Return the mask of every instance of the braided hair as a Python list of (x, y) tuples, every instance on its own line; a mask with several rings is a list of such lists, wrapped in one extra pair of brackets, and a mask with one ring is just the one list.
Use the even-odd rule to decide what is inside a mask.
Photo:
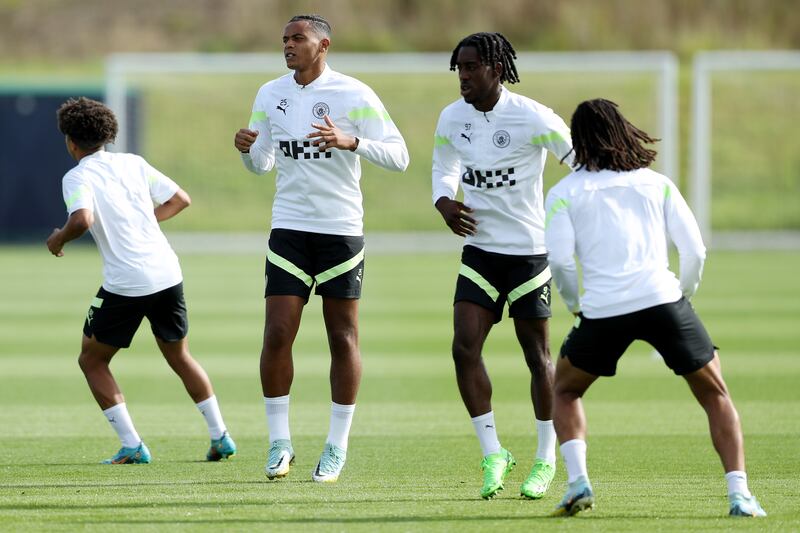
[(306, 15), (297, 15), (291, 18), (288, 22), (289, 23), (301, 21), (305, 21), (309, 23), (314, 32), (321, 38), (326, 38), (330, 39), (332, 30), (328, 21), (320, 15), (312, 14)]
[(510, 42), (500, 33), (479, 32), (468, 36), (461, 40), (452, 52), (450, 63), (450, 70), (455, 72), (458, 53), (462, 47), (475, 47), (483, 64), (493, 66), (498, 62), (502, 64), (501, 82), (515, 83), (520, 81), (514, 61), (516, 53)]
[(102, 103), (85, 97), (71, 98), (61, 105), (57, 112), (58, 128), (61, 133), (68, 136), (77, 146), (84, 150), (95, 150), (106, 144), (114, 141), (118, 131), (118, 123), (112, 111)]
[(661, 140), (652, 137), (629, 122), (620, 112), (616, 103), (603, 99), (594, 99), (580, 103), (573, 114), (570, 125), (574, 151), (576, 168), (594, 171), (604, 170), (627, 171), (648, 167), (655, 159), (657, 151), (643, 147), (642, 143), (650, 144)]

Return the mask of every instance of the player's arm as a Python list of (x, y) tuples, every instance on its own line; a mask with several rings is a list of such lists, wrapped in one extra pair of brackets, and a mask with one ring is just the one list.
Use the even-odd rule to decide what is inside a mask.
[(170, 219), (191, 205), (191, 198), (184, 190), (179, 188), (177, 192), (170, 198), (166, 201), (155, 207), (154, 211), (156, 219), (159, 222)]
[(270, 122), (268, 114), (259, 108), (257, 96), (248, 126), (237, 131), (234, 138), (234, 145), (241, 155), (242, 162), (249, 171), (259, 175), (270, 171), (275, 166), (275, 152), (270, 133)]
[(677, 188), (673, 183), (669, 182), (665, 185), (664, 194), (664, 203), (667, 232), (678, 250), (680, 267), (679, 277), (681, 290), (684, 296), (688, 299), (692, 297), (698, 289), (701, 278), (706, 255), (706, 251), (698, 225), (694, 216), (689, 207)]
[(580, 310), (578, 274), (574, 257), (575, 251), (575, 235), (569, 212), (569, 201), (558, 196), (551, 190), (547, 196), (545, 204), (546, 213), (545, 230), (545, 237), (548, 254), (548, 260), (556, 286), (569, 311), (576, 315)]
[(77, 239), (87, 232), (94, 222), (94, 216), (92, 211), (87, 208), (80, 208), (69, 215), (65, 225), (61, 228), (55, 228), (46, 242), (47, 247), (52, 254), (57, 257), (61, 257), (64, 255), (63, 250), (64, 245), (68, 242)]
[(568, 127), (561, 117), (551, 110), (546, 108), (537, 113), (533, 122), (535, 126), (533, 135), (530, 141), (532, 145), (541, 147), (552, 153), (559, 161), (564, 163), (571, 167), (574, 159), (574, 153), (572, 148), (571, 135)]
[(440, 119), (434, 138), (432, 173), (432, 200), (435, 206), (452, 232), (460, 236), (475, 235), (477, 222), (470, 214), (473, 210), (455, 199), (459, 183), (460, 159), (449, 138), (445, 133)]

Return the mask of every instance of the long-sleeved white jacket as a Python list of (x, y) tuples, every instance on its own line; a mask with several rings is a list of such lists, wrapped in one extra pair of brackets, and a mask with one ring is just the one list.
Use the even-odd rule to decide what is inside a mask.
[[(578, 170), (565, 178), (548, 191), (546, 202), (546, 239), (551, 270), (558, 289), (569, 310), (573, 312), (582, 311), (587, 318), (603, 318), (629, 313), (657, 305), (677, 301), (683, 295), (690, 299), (699, 286), (705, 257), (705, 248), (695, 218), (678, 189), (667, 177), (649, 169), (639, 169), (627, 172)], [(680, 280), (669, 269), (667, 236), (676, 244), (680, 258)], [(575, 255), (581, 264), (584, 294), (580, 297)]]
[[(272, 212), (272, 227), (338, 235), (363, 235), (362, 195), (359, 184), (361, 175), (360, 156), (384, 168), (400, 171), (407, 169), (409, 157), (405, 141), (374, 91), (360, 81), (332, 70), (327, 65), (322, 74), (307, 86), (299, 85), (289, 73), (262, 86), (255, 99), (249, 127), (259, 133), (248, 154), (242, 154), (244, 165), (253, 172), (262, 174), (277, 166), (276, 191)], [(356, 151), (330, 149), (321, 153), (306, 136), (316, 130), (311, 123), (324, 124), (324, 115), (329, 116), (335, 125), (345, 133), (360, 138)]]

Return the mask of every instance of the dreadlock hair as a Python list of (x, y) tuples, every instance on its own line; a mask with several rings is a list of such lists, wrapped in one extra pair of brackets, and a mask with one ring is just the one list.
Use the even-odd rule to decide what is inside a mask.
[(650, 144), (661, 140), (652, 137), (632, 124), (621, 114), (616, 103), (603, 99), (595, 99), (582, 102), (577, 107), (571, 119), (571, 133), (575, 155), (575, 164), (577, 169), (627, 171), (648, 167), (655, 159), (657, 151), (643, 147), (642, 143)]
[(500, 33), (479, 32), (468, 36), (461, 40), (452, 52), (450, 63), (450, 70), (455, 72), (458, 53), (462, 47), (475, 47), (483, 64), (493, 66), (498, 62), (502, 64), (501, 82), (515, 83), (520, 81), (514, 61), (516, 53), (510, 42)]
[(306, 15), (296, 15), (289, 20), (289, 23), (301, 21), (307, 21), (310, 25), (316, 34), (322, 38), (326, 38), (330, 39), (332, 30), (329, 22), (320, 15), (312, 14), (308, 14)]
[(114, 141), (118, 131), (118, 123), (112, 111), (102, 103), (85, 97), (69, 98), (57, 111), (58, 127), (61, 133), (68, 136), (77, 146), (84, 150), (94, 150), (106, 144)]

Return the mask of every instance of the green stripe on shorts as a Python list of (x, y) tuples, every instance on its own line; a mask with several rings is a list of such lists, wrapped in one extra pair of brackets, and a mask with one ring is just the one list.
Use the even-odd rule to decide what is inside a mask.
[(464, 276), (472, 281), (485, 292), (492, 300), (496, 302), (499, 296), (499, 291), (492, 286), (486, 279), (473, 269), (462, 263), (459, 272), (459, 274)]
[(315, 276), (318, 285), (326, 282), (338, 276), (355, 268), (364, 258), (365, 249), (363, 249), (350, 259), (323, 272)]
[(548, 265), (544, 270), (533, 278), (522, 284), (510, 292), (508, 296), (508, 302), (510, 306), (513, 302), (529, 293), (534, 291), (545, 284), (551, 279), (551, 272)]
[(267, 249), (267, 260), (274, 265), (295, 276), (307, 286), (312, 287), (313, 279), (301, 269), (288, 260), (275, 253), (271, 249)]

